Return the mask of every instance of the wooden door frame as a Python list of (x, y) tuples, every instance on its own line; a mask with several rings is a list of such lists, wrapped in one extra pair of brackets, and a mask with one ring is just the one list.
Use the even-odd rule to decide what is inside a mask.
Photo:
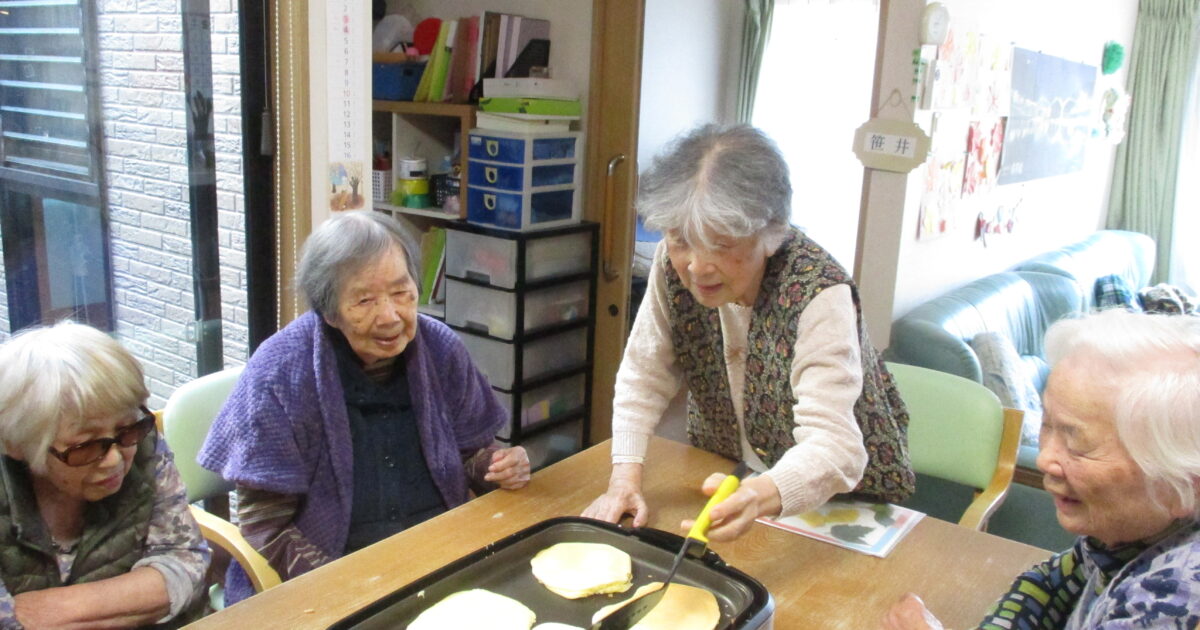
[(593, 5), (592, 43), (587, 133), (588, 139), (585, 218), (601, 223), (601, 247), (597, 289), (597, 316), (594, 341), (591, 417), (589, 443), (595, 443), (611, 437), (612, 404), (615, 379), (626, 341), (635, 217), (634, 202), (637, 186), (637, 150), (644, 14), (644, 0), (594, 0)]

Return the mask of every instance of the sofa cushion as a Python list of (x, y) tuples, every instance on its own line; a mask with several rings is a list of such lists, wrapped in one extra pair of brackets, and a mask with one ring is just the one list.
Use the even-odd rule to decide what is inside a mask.
[(996, 332), (985, 332), (976, 335), (969, 343), (979, 358), (982, 372), (982, 384), (994, 393), (1005, 407), (1023, 410), (1024, 414), (1021, 443), (1025, 445), (1037, 445), (1041, 424), (1042, 409), (1039, 391), (1035, 384), (1034, 373), (1029, 372), (1030, 366), (1018, 353), (1006, 335)]
[(958, 375), (982, 383), (982, 372), (978, 357), (968, 343), (978, 334), (990, 331), (1004, 333), (1021, 357), (1029, 357), (1035, 384), (1040, 392), (1045, 378), (1044, 364), (1039, 365), (1042, 354), (1042, 338), (1049, 325), (1061, 318), (1078, 312), (1082, 302), (1080, 291), (1073, 281), (1060, 275), (1033, 273), (1001, 272), (972, 282), (922, 304), (893, 322), (890, 346), (884, 355), (890, 360), (934, 369)]
[(1100, 230), (1078, 242), (1037, 256), (1015, 266), (1013, 271), (1033, 271), (1060, 275), (1073, 279), (1084, 294), (1084, 309), (1090, 309), (1094, 306), (1092, 291), (1098, 278), (1111, 274), (1120, 275), (1130, 289), (1135, 291), (1149, 284), (1155, 263), (1156, 247), (1152, 238), (1144, 234), (1121, 230)]

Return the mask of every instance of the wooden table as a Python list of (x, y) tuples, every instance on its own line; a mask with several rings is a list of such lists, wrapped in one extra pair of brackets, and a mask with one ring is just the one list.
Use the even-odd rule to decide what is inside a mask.
[[(925, 517), (885, 559), (867, 556), (756, 523), (739, 541), (711, 546), (725, 561), (761, 581), (775, 599), (775, 629), (824, 629), (873, 630), (888, 607), (904, 592), (916, 591), (947, 627), (972, 627), (1018, 573), (1050, 556), (1047, 551)], [(460, 557), (537, 522), (556, 516), (576, 515), (605, 490), (610, 470), (607, 441), (535, 474), (529, 486), (517, 492), (496, 491), (424, 523), (208, 617), (190, 627), (199, 628), (324, 628), (391, 592)], [(698, 487), (711, 472), (731, 470), (733, 464), (719, 456), (661, 438), (652, 439), (643, 488), (651, 510), (650, 526), (680, 533), (678, 522), (694, 516), (706, 501)]]

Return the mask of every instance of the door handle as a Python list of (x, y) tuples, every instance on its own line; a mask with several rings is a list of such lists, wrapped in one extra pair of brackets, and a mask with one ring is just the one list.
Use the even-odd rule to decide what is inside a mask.
[(613, 233), (615, 229), (613, 208), (615, 192), (615, 182), (614, 173), (616, 169), (627, 157), (623, 154), (618, 154), (608, 161), (605, 179), (602, 224), (602, 250), (603, 262), (602, 266), (605, 279), (610, 282), (614, 281), (620, 277), (620, 272), (613, 263), (614, 258), (613, 245)]

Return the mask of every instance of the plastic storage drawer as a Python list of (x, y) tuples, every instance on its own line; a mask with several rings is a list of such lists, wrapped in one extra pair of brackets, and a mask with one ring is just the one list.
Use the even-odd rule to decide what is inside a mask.
[[(448, 276), (474, 280), (509, 289), (515, 288), (517, 283), (518, 241), (448, 228), (446, 248), (446, 272)], [(590, 232), (582, 231), (526, 240), (526, 262), (523, 281), (530, 282), (586, 272), (590, 269), (592, 236)]]
[(521, 294), (470, 284), (449, 277), (446, 282), (446, 323), (504, 339), (513, 339), (519, 324), (516, 320), (518, 301), (523, 299), (524, 313), (524, 333), (546, 327), (587, 318), (588, 311), (590, 282), (585, 280), (533, 290)]
[[(557, 370), (584, 365), (587, 359), (588, 327), (583, 326), (519, 345), (459, 331), (458, 333), (470, 355), (493, 387), (511, 391), (515, 386), (546, 375)], [(516, 383), (516, 364), (518, 348), (522, 351), (523, 379)]]
[(469, 133), (468, 150), (468, 159), (519, 164), (531, 164), (538, 161), (553, 160), (575, 160), (578, 153), (579, 132), (562, 132), (545, 134), (510, 132), (487, 129), (474, 129)]
[(577, 177), (577, 162), (551, 163), (529, 166), (512, 165), (476, 160), (468, 160), (468, 181), (481, 186), (510, 191), (523, 191), (550, 186), (574, 185)]
[(515, 230), (550, 227), (578, 223), (580, 219), (579, 207), (574, 186), (556, 186), (528, 189), (524, 191), (508, 191), (471, 185), (468, 188), (467, 201), (468, 207), (467, 220), (473, 223)]
[(557, 462), (581, 450), (583, 445), (583, 420), (575, 420), (537, 434), (531, 438), (523, 440), (521, 444), (525, 447), (532, 469), (536, 470)]
[[(527, 427), (570, 412), (582, 409), (585, 402), (586, 374), (577, 374), (519, 394), (522, 408), (516, 410), (521, 427)], [(519, 395), (495, 390), (496, 396), (511, 414), (513, 410), (513, 399)], [(510, 415), (510, 422), (503, 427), (497, 436), (507, 440), (511, 435), (512, 419)]]

